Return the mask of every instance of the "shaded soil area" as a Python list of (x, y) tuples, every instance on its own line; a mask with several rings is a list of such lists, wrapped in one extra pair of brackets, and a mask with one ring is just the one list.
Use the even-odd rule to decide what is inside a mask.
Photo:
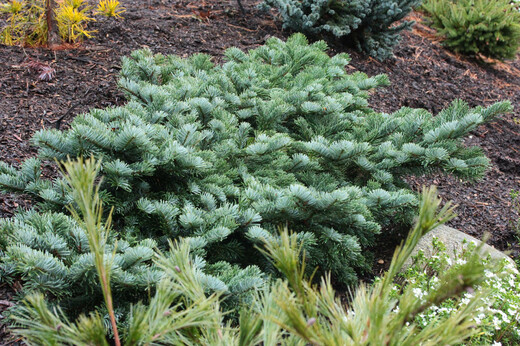
[[(73, 116), (91, 109), (119, 105), (124, 102), (123, 95), (116, 87), (121, 57), (136, 49), (148, 47), (155, 52), (185, 56), (200, 52), (210, 54), (220, 63), (225, 48), (235, 46), (247, 50), (262, 44), (271, 36), (288, 37), (272, 14), (256, 11), (256, 1), (243, 0), (246, 11), (243, 15), (234, 0), (227, 1), (121, 0), (127, 10), (121, 19), (99, 19), (88, 27), (97, 31), (94, 37), (75, 48), (52, 51), (40, 49), (0, 46), (0, 160), (17, 165), (27, 158), (36, 155), (36, 149), (30, 145), (30, 139), (35, 132), (44, 128), (66, 128)], [(425, 108), (435, 114), (456, 98), (466, 100), (471, 106), (488, 105), (499, 100), (511, 100), (516, 111), (477, 129), (466, 143), (481, 146), (493, 164), (483, 180), (474, 183), (464, 182), (454, 177), (434, 174), (422, 177), (410, 177), (410, 184), (417, 190), (422, 185), (437, 184), (442, 197), (458, 204), (458, 217), (449, 224), (480, 239), (485, 231), (490, 233), (490, 243), (502, 250), (512, 250), (515, 255), (519, 248), (512, 222), (520, 217), (511, 204), (510, 190), (520, 190), (520, 126), (514, 119), (520, 117), (520, 58), (513, 62), (487, 65), (451, 54), (442, 48), (430, 29), (419, 23), (412, 32), (404, 32), (402, 41), (395, 50), (395, 58), (382, 62), (369, 58), (337, 42), (331, 42), (331, 53), (348, 52), (353, 59), (348, 69), (362, 71), (370, 75), (387, 73), (393, 86), (373, 92), (370, 102), (375, 109), (386, 112), (392, 112), (404, 106)], [(9, 195), (0, 195), (0, 217), (10, 217), (18, 207), (27, 208), (31, 204), (26, 198)], [(26, 65), (39, 62), (54, 69), (55, 74), (51, 81), (39, 81), (38, 74)], [(387, 245), (375, 253), (376, 273), (383, 267), (393, 249)], [(8, 299), (7, 293), (0, 286), (0, 299)], [(0, 313), (5, 308), (0, 301)]]

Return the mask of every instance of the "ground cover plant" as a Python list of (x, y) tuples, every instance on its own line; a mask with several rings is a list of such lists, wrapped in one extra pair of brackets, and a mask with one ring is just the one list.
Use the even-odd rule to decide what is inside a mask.
[(72, 323), (59, 309), (51, 309), (45, 301), (43, 295), (36, 293), (27, 297), (22, 308), (17, 311), (14, 317), (18, 324), (18, 331), (29, 344), (96, 345), (184, 344), (259, 345), (287, 344), (370, 345), (385, 343), (404, 345), (454, 344), (479, 334), (479, 329), (474, 327), (472, 322), (489, 293), (483, 288), (464, 303), (463, 307), (449, 317), (420, 328), (414, 318), (434, 304), (460, 299), (460, 294), (479, 285), (483, 280), (486, 268), (494, 268), (479, 261), (479, 249), (466, 253), (468, 261), (452, 271), (440, 276), (438, 290), (432, 291), (418, 299), (412, 286), (404, 287), (402, 295), (393, 298), (393, 281), (422, 235), (453, 217), (453, 210), (448, 202), (441, 210), (435, 189), (424, 189), (416, 225), (400, 249), (396, 250), (388, 273), (372, 287), (361, 286), (354, 295), (351, 304), (346, 305), (336, 297), (329, 277), (322, 279), (319, 289), (305, 275), (305, 255), (298, 237), (283, 230), (279, 239), (267, 239), (263, 252), (284, 276), (257, 294), (251, 304), (242, 308), (238, 325), (225, 324), (217, 295), (206, 295), (194, 259), (190, 253), (189, 243), (183, 240), (173, 246), (167, 254), (159, 254), (156, 261), (165, 274), (149, 304), (139, 303), (129, 310), (128, 325), (117, 325), (110, 285), (112, 255), (105, 252), (110, 230), (110, 218), (103, 223), (102, 203), (96, 178), (100, 166), (93, 160), (65, 163), (66, 180), (76, 206), (71, 212), (86, 231), (89, 245), (94, 254), (99, 280), (111, 319), (111, 331), (99, 313), (84, 314)]
[[(227, 50), (227, 64), (215, 66), (207, 55), (196, 55), (188, 59), (153, 54), (146, 50), (139, 51), (123, 61), (121, 85), (131, 100), (126, 106), (92, 111), (77, 117), (68, 131), (43, 130), (33, 138), (40, 149), (40, 158), (25, 161), (20, 170), (1, 164), (0, 186), (3, 190), (29, 193), (40, 201), (36, 222), (22, 214), (7, 222), (7, 228), (21, 230), (13, 236), (6, 230), (1, 237), (7, 250), (1, 258), (5, 278), (22, 278), (28, 290), (37, 288), (57, 296), (89, 296), (91, 287), (83, 283), (83, 276), (74, 276), (76, 268), (93, 273), (92, 255), (78, 251), (78, 238), (85, 237), (69, 232), (76, 227), (69, 218), (60, 214), (72, 200), (62, 179), (46, 180), (41, 178), (41, 161), (93, 155), (102, 159), (105, 181), (100, 193), (107, 204), (114, 207), (114, 228), (127, 250), (115, 264), (120, 272), (121, 300), (133, 301), (149, 289), (145, 286), (155, 281), (156, 268), (151, 264), (149, 247), (168, 247), (168, 239), (188, 238), (192, 252), (203, 259), (205, 289), (226, 295), (225, 303), (234, 306), (264, 284), (266, 275), (274, 272), (273, 267), (254, 247), (268, 238), (277, 238), (278, 226), (288, 224), (306, 248), (308, 268), (320, 267), (321, 272), (331, 271), (336, 283), (354, 284), (356, 271), (369, 267), (362, 252), (382, 229), (409, 225), (416, 210), (417, 198), (402, 181), (404, 176), (440, 169), (468, 178), (479, 177), (487, 167), (487, 160), (478, 149), (461, 145), (461, 138), (478, 125), (510, 110), (510, 103), (499, 103), (487, 108), (470, 108), (462, 102), (456, 102), (435, 117), (423, 110), (404, 108), (393, 114), (375, 112), (367, 106), (368, 89), (387, 83), (384, 76), (369, 77), (360, 73), (349, 74), (344, 70), (348, 60), (345, 54), (328, 57), (323, 41), (308, 45), (303, 35), (295, 35), (286, 42), (274, 38), (258, 49), (245, 53), (237, 49)], [(78, 302), (68, 297), (57, 301), (66, 304)], [(60, 244), (61, 255), (53, 244)]]
[(412, 8), (420, 4), (422, 0), (406, 0), (402, 1), (384, 0), (357, 0), (353, 1), (339, 0), (306, 0), (302, 1), (292, 0), (265, 0), (261, 6), (268, 8), (272, 7), (277, 9), (282, 19), (284, 28), (295, 31), (313, 35), (325, 33), (331, 34), (336, 38), (351, 42), (359, 49), (381, 60), (392, 56), (393, 47), (400, 41), (399, 32), (405, 29), (409, 29), (413, 23), (409, 21), (402, 21), (410, 12)]
[(483, 0), (464, 0), (460, 1), (444, 0), (425, 0), (422, 7), (430, 17), (432, 26), (437, 29), (440, 36), (442, 36), (444, 45), (455, 52), (475, 56), (481, 56), (499, 59), (515, 59), (520, 43), (520, 13), (515, 3), (508, 0), (487, 1)]
[[(465, 341), (464, 345), (489, 345), (493, 344), (516, 345), (520, 342), (520, 275), (516, 267), (503, 258), (498, 264), (498, 268), (494, 271), (488, 269), (484, 270), (484, 278), (480, 285), (475, 287), (475, 292), (471, 291), (465, 292), (460, 299), (449, 299), (440, 304), (433, 305), (416, 316), (415, 320), (419, 329), (423, 328), (449, 317), (456, 313), (473, 299), (476, 294), (480, 294), (479, 290), (486, 290), (490, 295), (483, 299), (483, 305), (477, 309), (478, 313), (472, 317), (473, 322), (482, 330)], [(472, 243), (467, 243), (463, 251), (453, 254), (448, 253), (444, 244), (434, 237), (432, 244), (433, 252), (432, 256), (428, 258), (421, 253), (414, 257), (414, 264), (400, 275), (402, 281), (394, 288), (398, 297), (403, 286), (411, 288), (417, 298), (422, 299), (432, 292), (438, 290), (441, 281), (438, 276), (451, 272), (455, 273), (471, 259), (476, 246)], [(491, 262), (491, 258), (482, 256), (475, 260), (486, 266)]]

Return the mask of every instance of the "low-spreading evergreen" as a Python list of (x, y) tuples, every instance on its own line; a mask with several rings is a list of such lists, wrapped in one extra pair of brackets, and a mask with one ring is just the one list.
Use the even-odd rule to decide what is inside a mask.
[(404, 176), (438, 170), (476, 179), (484, 173), (488, 162), (479, 149), (465, 146), (461, 138), (479, 125), (512, 108), (508, 102), (497, 103), (487, 108), (470, 108), (459, 100), (434, 117), (425, 110), (404, 108), (392, 114), (378, 113), (368, 107), (369, 90), (388, 83), (387, 77), (345, 72), (348, 55), (327, 56), (324, 41), (309, 45), (303, 35), (297, 33), (286, 42), (273, 38), (263, 46), (245, 53), (235, 48), (226, 51), (227, 62), (221, 66), (214, 65), (209, 56), (200, 54), (184, 59), (174, 56), (153, 55), (149, 50), (138, 51), (123, 60), (121, 86), (130, 99), (126, 106), (91, 111), (76, 117), (68, 131), (42, 130), (34, 136), (33, 143), (39, 147), (39, 158), (26, 160), (19, 169), (0, 163), (0, 189), (31, 194), (38, 202), (38, 212), (23, 213), (2, 223), (0, 237), (5, 250), (0, 258), (3, 279), (21, 279), (31, 287), (67, 298), (65, 303), (87, 296), (94, 289), (84, 282), (95, 269), (92, 255), (86, 249), (85, 236), (74, 221), (62, 214), (74, 199), (63, 179), (46, 180), (41, 178), (41, 165), (50, 160), (94, 156), (102, 160), (101, 172), (104, 176), (100, 194), (106, 205), (113, 206), (113, 228), (120, 241), (114, 260), (113, 279), (114, 290), (122, 290), (117, 299), (133, 301), (157, 281), (158, 269), (150, 263), (151, 247), (167, 248), (170, 239), (186, 239), (201, 271), (206, 290), (222, 292), (225, 304), (234, 304), (265, 284), (266, 274), (277, 273), (255, 246), (279, 237), (278, 227), (287, 225), (294, 232), (306, 251), (307, 268), (330, 271), (336, 282), (347, 284), (355, 282), (356, 272), (367, 267), (364, 250), (383, 229), (410, 225), (418, 203), (416, 195), (403, 182)]
[(455, 52), (475, 56), (481, 56), (499, 59), (515, 59), (520, 43), (520, 13), (515, 3), (508, 0), (426, 0), (422, 7), (430, 17), (432, 26), (438, 30), (439, 35), (443, 37), (443, 44)]
[(99, 311), (81, 315), (73, 322), (59, 308), (51, 309), (42, 294), (35, 293), (28, 296), (13, 315), (18, 327), (17, 331), (29, 345), (189, 345), (193, 344), (212, 345), (382, 345), (445, 345), (458, 344), (481, 332), (472, 321), (484, 306), (490, 290), (482, 289), (464, 302), (463, 306), (449, 316), (421, 328), (415, 321), (417, 315), (434, 305), (460, 299), (461, 293), (475, 288), (483, 282), (487, 268), (496, 271), (494, 266), (485, 266), (481, 263), (479, 250), (470, 252), (468, 261), (455, 270), (440, 276), (438, 289), (418, 297), (413, 286), (404, 287), (397, 298), (393, 281), (422, 235), (455, 216), (449, 202), (441, 210), (435, 189), (424, 190), (417, 223), (402, 247), (397, 249), (387, 274), (371, 287), (361, 286), (348, 305), (337, 298), (329, 277), (323, 278), (319, 288), (307, 279), (305, 272), (305, 257), (297, 236), (283, 231), (278, 239), (266, 240), (264, 253), (283, 276), (254, 295), (251, 303), (241, 308), (238, 326), (225, 322), (218, 294), (206, 295), (196, 259), (190, 256), (189, 244), (185, 240), (173, 245), (169, 253), (157, 255), (156, 264), (165, 272), (149, 304), (135, 303), (125, 316), (126, 324), (118, 320), (113, 306), (118, 304), (118, 297), (111, 294), (112, 260), (105, 252), (110, 231), (110, 216), (105, 224), (102, 219), (102, 204), (95, 181), (99, 166), (94, 160), (65, 163), (66, 175), (76, 206), (70, 209), (76, 220), (84, 225), (96, 264), (96, 268), (111, 322), (107, 325)]
[(402, 21), (414, 7), (420, 4), (421, 0), (328, 0), (264, 0), (261, 7), (268, 8), (272, 7), (277, 9), (282, 19), (284, 29), (296, 31), (314, 35), (319, 34), (331, 34), (337, 38), (341, 38), (346, 42), (351, 43), (359, 49), (381, 60), (391, 57), (393, 48), (400, 40), (400, 31), (410, 28), (413, 22), (407, 21)]

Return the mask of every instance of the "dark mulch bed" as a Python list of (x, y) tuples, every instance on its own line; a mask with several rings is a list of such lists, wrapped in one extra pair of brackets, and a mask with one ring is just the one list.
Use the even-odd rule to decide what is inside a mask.
[[(96, 36), (75, 49), (51, 51), (47, 50), (0, 46), (0, 159), (16, 165), (37, 153), (28, 140), (41, 128), (66, 127), (74, 115), (96, 108), (120, 105), (125, 101), (116, 86), (121, 57), (136, 49), (147, 47), (156, 52), (185, 56), (199, 52), (212, 54), (219, 63), (225, 48), (235, 46), (246, 50), (263, 44), (269, 36), (288, 37), (270, 14), (258, 12), (253, 2), (245, 1), (246, 13), (241, 15), (234, 0), (221, 2), (215, 0), (199, 1), (150, 0), (143, 2), (135, 0), (121, 0), (127, 9), (122, 20), (98, 20), (89, 27), (97, 31)], [(476, 183), (463, 182), (454, 177), (438, 175), (410, 178), (411, 185), (418, 189), (422, 185), (438, 184), (441, 196), (458, 204), (458, 217), (449, 224), (479, 239), (485, 231), (490, 233), (490, 243), (502, 250), (510, 249), (516, 254), (519, 248), (511, 222), (520, 216), (512, 208), (509, 194), (512, 189), (520, 190), (520, 126), (514, 120), (520, 110), (520, 60), (506, 64), (486, 65), (448, 53), (436, 41), (430, 30), (418, 24), (412, 32), (404, 33), (402, 42), (395, 50), (396, 58), (380, 63), (338, 43), (332, 43), (332, 53), (348, 52), (352, 58), (350, 69), (363, 71), (370, 75), (387, 73), (393, 86), (375, 91), (371, 98), (371, 105), (380, 111), (391, 112), (404, 106), (425, 108), (436, 113), (457, 98), (467, 101), (471, 106), (488, 105), (496, 101), (509, 99), (518, 110), (476, 130), (466, 143), (481, 146), (491, 160), (492, 166), (484, 179)], [(2, 194), (0, 198), (0, 217), (10, 217), (18, 207), (27, 208), (31, 203), (25, 198)], [(30, 59), (47, 63), (57, 71), (51, 82), (39, 81), (36, 74), (23, 65)], [(376, 252), (376, 260), (387, 259), (392, 249), (385, 245), (385, 251)], [(0, 300), (7, 296), (0, 287)], [(375, 267), (378, 272), (384, 264)]]

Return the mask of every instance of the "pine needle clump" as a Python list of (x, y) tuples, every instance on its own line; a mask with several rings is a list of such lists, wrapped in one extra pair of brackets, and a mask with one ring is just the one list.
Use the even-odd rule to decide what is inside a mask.
[[(152, 246), (167, 250), (170, 241), (182, 238), (188, 242), (207, 292), (220, 292), (225, 298), (223, 304), (234, 306), (264, 285), (268, 275), (278, 273), (255, 246), (279, 239), (278, 227), (288, 225), (306, 252), (306, 268), (319, 268), (319, 273), (330, 272), (336, 283), (351, 284), (356, 281), (356, 273), (368, 268), (365, 251), (381, 230), (409, 226), (417, 210), (418, 196), (402, 181), (405, 176), (439, 170), (471, 179), (481, 177), (489, 163), (478, 148), (464, 146), (461, 139), (479, 125), (511, 109), (507, 102), (472, 109), (459, 100), (434, 117), (425, 110), (404, 108), (392, 114), (379, 113), (369, 108), (367, 100), (371, 89), (389, 83), (385, 75), (369, 77), (362, 73), (346, 73), (348, 56), (344, 54), (328, 57), (324, 41), (309, 45), (303, 35), (297, 33), (285, 42), (273, 37), (263, 46), (246, 53), (234, 48), (226, 50), (227, 63), (215, 66), (208, 55), (198, 54), (186, 59), (175, 56), (154, 55), (148, 50), (137, 51), (123, 61), (120, 84), (130, 100), (125, 106), (91, 111), (76, 117), (69, 130), (42, 130), (34, 136), (33, 143), (39, 147), (39, 158), (26, 160), (19, 169), (0, 163), (0, 190), (31, 194), (37, 201), (40, 214), (29, 212), (36, 218), (49, 218), (36, 231), (24, 213), (7, 222), (0, 239), (7, 247), (18, 246), (21, 252), (38, 253), (46, 263), (64, 261), (73, 266), (82, 258), (73, 247), (77, 241), (67, 230), (60, 233), (52, 228), (76, 229), (72, 220), (58, 213), (67, 213), (66, 207), (74, 200), (63, 179), (46, 180), (41, 178), (41, 164), (49, 160), (94, 156), (102, 160), (100, 170), (104, 178), (99, 193), (107, 206), (113, 207), (112, 226), (119, 239), (118, 251), (144, 251)], [(57, 282), (51, 293), (57, 296), (66, 294), (75, 285), (74, 296), (88, 287), (59, 274), (52, 276), (56, 265), (45, 265), (23, 280), (41, 286)], [(133, 279), (142, 284), (153, 282), (153, 265), (138, 256), (138, 262), (121, 263), (120, 268), (138, 276)], [(23, 272), (14, 270), (18, 257), (6, 250), (0, 260), (7, 278), (18, 278)], [(64, 234), (60, 243), (67, 256), (57, 254), (55, 242), (46, 240), (56, 234)], [(130, 281), (122, 287), (127, 290), (142, 287)], [(115, 286), (118, 279), (115, 268), (112, 279)]]
[(420, 5), (421, 0), (337, 0), (264, 0), (260, 7), (265, 8), (277, 8), (283, 23), (283, 28), (308, 34), (330, 34), (334, 37), (352, 43), (360, 50), (380, 60), (391, 57), (393, 48), (400, 40), (399, 33), (403, 30), (410, 29), (414, 22), (402, 21), (410, 12), (413, 7)]

